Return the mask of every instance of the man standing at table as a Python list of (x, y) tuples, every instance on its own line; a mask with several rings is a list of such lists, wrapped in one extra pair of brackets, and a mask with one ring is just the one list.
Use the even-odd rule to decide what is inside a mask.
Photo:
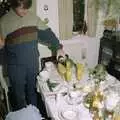
[(29, 12), (29, 8), (30, 8), (32, 4), (32, 0), (11, 0), (11, 5), (12, 9), (4, 16), (0, 19), (0, 47), (1, 47), (5, 46), (5, 50), (7, 63), (7, 69), (8, 75), (11, 85), (12, 91), (12, 95), (14, 98), (14, 103), (13, 110), (17, 110), (24, 107), (28, 104), (32, 104), (36, 106), (37, 104), (36, 97), (36, 93), (35, 89), (36, 85), (36, 76), (38, 72), (39, 66), (38, 60), (39, 54), (38, 56), (37, 42), (39, 42), (48, 46), (51, 50), (57, 54), (64, 56), (64, 52), (62, 49), (62, 45), (60, 45), (59, 41), (55, 35), (47, 25), (46, 26), (42, 20), (33, 14)]

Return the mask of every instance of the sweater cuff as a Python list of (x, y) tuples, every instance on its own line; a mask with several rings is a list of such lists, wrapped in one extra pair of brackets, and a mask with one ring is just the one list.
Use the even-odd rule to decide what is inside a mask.
[(62, 46), (64, 45), (60, 44), (56, 46), (54, 45), (55, 46), (50, 46), (49, 48), (52, 52), (56, 52), (58, 49), (62, 49), (64, 47)]

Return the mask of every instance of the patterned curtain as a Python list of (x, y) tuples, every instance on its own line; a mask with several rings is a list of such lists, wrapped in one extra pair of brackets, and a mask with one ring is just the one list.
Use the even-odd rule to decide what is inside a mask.
[(0, 17), (2, 17), (4, 15), (9, 11), (11, 6), (9, 0), (1, 0), (0, 3)]

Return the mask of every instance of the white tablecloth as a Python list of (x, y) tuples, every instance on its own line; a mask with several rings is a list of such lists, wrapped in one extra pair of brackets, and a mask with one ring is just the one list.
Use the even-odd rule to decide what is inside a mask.
[(75, 119), (78, 120), (92, 120), (91, 116), (88, 109), (84, 107), (84, 106), (83, 104), (75, 105), (70, 105), (66, 102), (65, 97), (62, 97), (58, 100), (60, 101), (55, 101), (55, 99), (51, 97), (48, 97), (46, 100), (46, 106), (48, 111), (48, 115), (54, 120), (62, 120), (60, 119), (65, 120), (63, 119), (62, 118), (61, 113), (64, 111), (70, 110), (74, 110), (78, 111), (79, 114), (77, 118)]
[[(91, 116), (88, 109), (84, 107), (83, 103), (76, 105), (72, 105), (68, 104), (68, 101), (66, 100), (66, 96), (61, 95), (60, 93), (65, 92), (67, 92), (68, 87), (67, 83), (59, 76), (58, 72), (57, 72), (55, 67), (53, 67), (50, 75), (50, 79), (54, 80), (59, 81), (59, 82), (61, 86), (61, 88), (59, 88), (59, 91), (50, 92), (49, 88), (48, 87), (46, 82), (42, 80), (41, 81), (38, 75), (37, 87), (37, 91), (41, 93), (43, 100), (45, 103), (46, 108), (48, 116), (52, 118), (52, 120), (65, 120), (61, 117), (61, 113), (63, 110), (72, 109), (76, 109), (74, 110), (78, 111), (79, 116), (78, 117), (76, 120), (78, 119), (79, 120), (92, 120)], [(114, 77), (108, 74), (107, 80), (106, 81), (102, 83), (102, 86), (106, 87), (106, 90), (109, 86), (110, 87), (112, 88), (113, 84), (115, 86), (116, 84), (116, 88), (120, 95), (120, 82)], [(82, 85), (83, 84), (89, 84), (87, 83), (88, 81), (88, 74), (86, 71), (85, 73), (82, 80), (80, 81)], [(75, 81), (73, 80), (72, 82), (74, 83)], [(74, 80), (74, 75), (73, 78)], [(67, 89), (65, 89), (66, 87)]]

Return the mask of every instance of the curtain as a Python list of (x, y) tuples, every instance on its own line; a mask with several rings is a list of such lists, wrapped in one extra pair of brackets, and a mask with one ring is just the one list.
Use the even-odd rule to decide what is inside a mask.
[[(86, 0), (87, 2), (87, 15), (86, 19), (87, 19), (88, 30), (87, 34), (90, 36), (95, 36), (96, 34), (96, 30), (97, 32), (98, 35), (99, 33), (99, 31), (103, 30), (103, 25), (102, 25), (105, 19), (106, 20), (115, 19), (117, 20), (120, 16), (120, 0)], [(102, 30), (97, 30), (100, 28)]]
[(87, 17), (86, 15), (87, 19), (86, 17), (87, 21), (87, 26), (88, 28), (87, 35), (92, 37), (96, 36), (96, 29), (97, 25), (98, 11), (98, 7), (95, 1), (93, 0), (87, 0)]
[(96, 37), (101, 38), (103, 35), (104, 28), (104, 24), (103, 23), (105, 19), (108, 12), (108, 0), (100, 0), (99, 2), (99, 6), (98, 15), (97, 24)]
[(59, 39), (64, 40), (66, 40), (72, 38), (72, 34), (73, 24), (73, 0), (58, 0), (58, 8), (59, 14), (58, 12), (59, 16), (59, 30), (60, 36), (59, 34)]

